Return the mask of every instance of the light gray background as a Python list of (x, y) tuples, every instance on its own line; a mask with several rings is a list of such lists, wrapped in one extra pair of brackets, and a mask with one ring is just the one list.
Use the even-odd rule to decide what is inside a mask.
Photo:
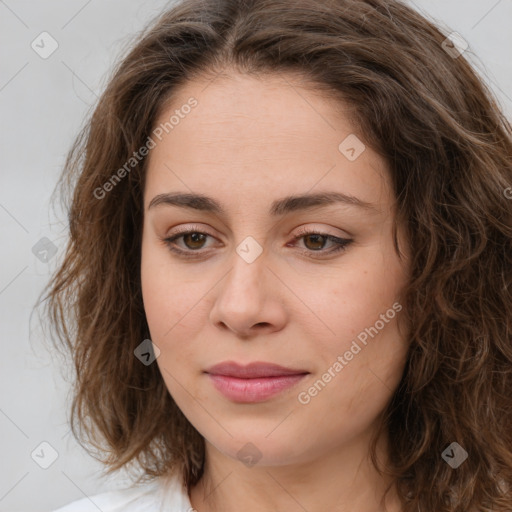
[[(134, 0), (78, 0), (56, 1), (0, 0), (0, 82), (1, 142), (0, 231), (2, 243), (0, 275), (0, 320), (1, 342), (0, 373), (0, 511), (48, 511), (78, 498), (127, 485), (126, 477), (98, 479), (100, 465), (88, 456), (70, 435), (67, 417), (69, 387), (61, 375), (65, 372), (40, 343), (42, 332), (34, 314), (29, 326), (29, 316), (39, 294), (61, 256), (65, 246), (67, 221), (61, 211), (55, 217), (49, 207), (49, 200), (70, 145), (106, 82), (106, 75), (132, 36), (170, 2)], [(469, 43), (468, 57), (496, 94), (508, 118), (512, 119), (512, 30), (512, 0), (414, 0), (418, 9), (437, 20), (446, 34), (457, 30)], [(48, 59), (42, 59), (31, 47), (31, 43), (42, 31), (48, 31), (60, 46)], [(51, 444), (59, 456), (48, 469), (41, 469), (30, 455), (44, 440)], [(50, 239), (57, 248), (57, 255), (45, 263), (33, 255), (32, 248), (43, 237)]]

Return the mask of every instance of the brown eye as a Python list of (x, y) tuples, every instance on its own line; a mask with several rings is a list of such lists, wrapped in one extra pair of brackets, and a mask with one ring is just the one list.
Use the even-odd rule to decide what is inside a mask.
[[(302, 230), (293, 238), (297, 244), (300, 240), (302, 246), (301, 251), (305, 256), (318, 259), (324, 256), (333, 255), (337, 253), (342, 253), (354, 241), (350, 239), (339, 238), (329, 234), (313, 231)], [(330, 243), (330, 247), (326, 248), (327, 243)]]
[(206, 239), (206, 235), (202, 233), (195, 232), (191, 232), (182, 236), (185, 246), (190, 249), (199, 249), (203, 246)]
[(173, 235), (167, 238), (161, 239), (165, 243), (169, 250), (181, 256), (193, 258), (202, 256), (204, 252), (203, 250), (208, 241), (208, 237), (213, 239), (212, 235), (196, 230), (188, 230)]
[[(304, 244), (308, 249), (315, 250), (319, 250), (323, 248), (327, 239), (324, 235), (316, 234), (311, 234), (304, 236)], [(309, 240), (311, 243), (306, 242)]]

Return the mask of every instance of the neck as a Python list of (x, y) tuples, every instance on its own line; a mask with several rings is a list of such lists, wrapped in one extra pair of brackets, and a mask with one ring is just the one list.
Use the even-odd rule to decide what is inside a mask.
[[(197, 512), (240, 512), (284, 511), (289, 512), (318, 512), (328, 510), (334, 512), (401, 512), (400, 503), (393, 487), (383, 502), (384, 493), (391, 480), (387, 477), (380, 475), (371, 463), (368, 453), (369, 439), (366, 435), (351, 441), (344, 446), (331, 449), (315, 457), (303, 455), (301, 460), (289, 465), (246, 466), (239, 461), (225, 455), (206, 441), (205, 469), (201, 479), (190, 491), (191, 504)], [(385, 440), (380, 440), (377, 446), (377, 455), (379, 460), (387, 461)]]

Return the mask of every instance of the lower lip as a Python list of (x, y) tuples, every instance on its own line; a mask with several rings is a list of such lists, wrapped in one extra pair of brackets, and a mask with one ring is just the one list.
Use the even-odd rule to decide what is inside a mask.
[(292, 387), (305, 377), (307, 374), (286, 375), (271, 377), (264, 377), (248, 379), (219, 375), (208, 374), (217, 390), (221, 392), (227, 398), (235, 402), (246, 403), (254, 403), (264, 401)]

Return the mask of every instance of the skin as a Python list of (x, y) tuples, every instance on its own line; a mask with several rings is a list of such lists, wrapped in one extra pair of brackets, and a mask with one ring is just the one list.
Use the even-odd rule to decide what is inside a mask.
[[(353, 162), (338, 150), (339, 143), (355, 132), (338, 104), (312, 91), (291, 76), (275, 75), (256, 78), (232, 73), (227, 77), (187, 82), (155, 124), (165, 121), (192, 96), (199, 104), (150, 151), (145, 185), (141, 272), (144, 304), (152, 341), (161, 351), (156, 361), (168, 389), (181, 410), (206, 440), (205, 476), (188, 493), (196, 511), (302, 511), (376, 512), (384, 509), (379, 502), (389, 480), (379, 476), (368, 460), (369, 443), (377, 422), (400, 381), (406, 359), (407, 335), (398, 312), (308, 404), (299, 403), (297, 394), (311, 387), (350, 347), (357, 335), (371, 326), (398, 301), (408, 279), (407, 252), (401, 260), (393, 248), (394, 199), (386, 163), (369, 147)], [(311, 372), (297, 385), (259, 404), (233, 403), (216, 390), (204, 370), (221, 361), (265, 361)], [(271, 202), (286, 196), (325, 191), (347, 193), (374, 205), (376, 212), (341, 203), (274, 217), (269, 214)], [(156, 195), (170, 192), (199, 193), (214, 197), (226, 211), (226, 216), (169, 205), (147, 208)], [(198, 259), (186, 259), (170, 251), (162, 239), (175, 234), (178, 226), (210, 235), (199, 242), (185, 236), (173, 243), (184, 251), (203, 253)], [(328, 255), (334, 243), (306, 237), (293, 241), (300, 227), (313, 228), (329, 235), (354, 240), (344, 251)], [(253, 237), (264, 251), (250, 264), (235, 251), (247, 236)], [(249, 442), (256, 446), (262, 457), (250, 468), (236, 453)], [(394, 490), (386, 501), (388, 511), (400, 511)], [(385, 462), (388, 446), (385, 435), (379, 441), (378, 454)], [(403, 252), (407, 247), (399, 230), (399, 243)]]

